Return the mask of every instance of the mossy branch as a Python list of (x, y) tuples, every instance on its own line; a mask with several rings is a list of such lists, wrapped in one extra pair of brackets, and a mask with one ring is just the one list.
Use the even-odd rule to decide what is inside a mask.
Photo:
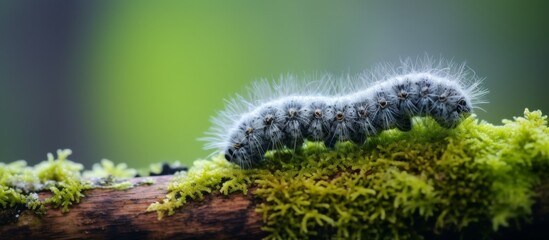
[[(173, 216), (159, 221), (155, 213), (145, 211), (151, 202), (158, 201), (163, 198), (172, 176), (158, 176), (153, 178), (156, 183), (149, 186), (140, 186), (123, 191), (111, 189), (99, 189), (89, 190), (85, 192), (86, 197), (68, 212), (64, 213), (56, 208), (49, 207), (47, 216), (39, 216), (30, 211), (21, 211), (19, 207), (0, 210), (0, 236), (7, 237), (11, 239), (260, 239), (267, 236), (268, 232), (260, 230), (264, 224), (260, 213), (254, 210), (262, 203), (250, 194), (244, 195), (239, 193), (228, 196), (217, 193), (208, 195), (201, 201), (193, 202), (175, 211)], [(495, 238), (502, 239), (528, 239), (538, 236), (546, 236), (546, 228), (549, 223), (549, 181), (538, 186), (532, 220), (518, 228), (509, 228), (498, 234)], [(423, 234), (441, 239), (456, 238), (456, 233), (450, 232), (436, 234), (427, 232)], [(483, 233), (470, 230), (469, 235), (478, 236)], [(48, 197), (49, 193), (40, 193), (40, 198)], [(135, 183), (142, 181), (141, 177), (131, 180)], [(17, 219), (12, 219), (14, 215), (19, 215)]]
[[(176, 212), (177, 217), (158, 221), (156, 213), (145, 211), (150, 204), (163, 198), (172, 176), (151, 177), (156, 183), (150, 185), (138, 186), (127, 190), (105, 189), (96, 189), (84, 191), (86, 197), (64, 214), (60, 209), (49, 206), (46, 216), (39, 216), (30, 211), (17, 211), (22, 209), (17, 207), (0, 210), (0, 236), (12, 239), (194, 239), (259, 238), (265, 235), (260, 228), (262, 224), (260, 215), (254, 212), (255, 205), (249, 195), (236, 194), (229, 197), (217, 194), (208, 195), (204, 201), (192, 203)], [(38, 196), (43, 199), (49, 197), (52, 193), (42, 192)], [(135, 178), (130, 181), (136, 183), (142, 182), (144, 178)], [(12, 218), (18, 214), (18, 219)]]
[[(486, 238), (544, 237), (549, 217), (549, 133), (547, 118), (538, 111), (532, 112), (525, 110), (525, 116), (505, 121), (503, 126), (496, 126), (471, 118), (467, 119), (455, 129), (443, 129), (430, 119), (417, 119), (411, 132), (387, 131), (371, 139), (363, 146), (342, 143), (334, 150), (329, 150), (316, 143), (308, 143), (301, 152), (279, 151), (268, 154), (268, 161), (258, 168), (245, 170), (218, 157), (211, 160), (196, 161), (193, 167), (172, 177), (156, 177), (156, 184), (131, 188), (125, 190), (95, 189), (88, 184), (65, 185), (76, 178), (56, 167), (40, 178), (40, 185), (51, 179), (60, 178), (49, 190), (53, 192), (53, 197), (41, 191), (38, 198), (33, 200), (13, 185), (12, 177), (20, 176), (9, 172), (10, 168), (0, 168), (5, 173), (0, 175), (0, 203), (3, 208), (0, 215), (0, 236), (52, 238), (123, 238), (216, 238), (321, 239), (340, 238), (349, 239)], [(47, 207), (45, 216), (36, 215), (33, 206)], [(52, 160), (48, 166), (69, 164)], [(141, 179), (133, 179), (128, 185), (134, 186)], [(40, 199), (54, 199), (49, 202)]]

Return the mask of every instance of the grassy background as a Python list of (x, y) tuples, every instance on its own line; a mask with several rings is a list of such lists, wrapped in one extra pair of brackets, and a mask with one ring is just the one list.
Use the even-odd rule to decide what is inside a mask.
[(498, 124), (501, 119), (521, 115), (525, 107), (549, 112), (547, 89), (549, 89), (549, 31), (548, 2), (475, 1), (349, 1), (344, 4), (328, 1), (278, 1), (269, 3), (256, 1), (101, 1), (7, 1), (0, 3), (0, 162), (24, 159), (35, 162), (45, 159), (45, 153), (61, 148), (73, 148), (73, 159), (89, 166), (105, 157), (117, 162), (127, 162), (130, 166), (143, 167), (152, 162), (180, 160), (188, 164), (209, 154), (197, 140), (210, 125), (208, 119), (223, 107), (223, 99), (243, 91), (250, 82), (263, 77), (276, 78), (281, 74), (326, 71), (336, 73), (358, 73), (380, 62), (397, 62), (399, 58), (427, 54), (464, 61), (481, 76), (486, 78), (484, 86), (490, 90), (489, 104), (482, 106), (487, 112), (478, 112), (479, 118)]

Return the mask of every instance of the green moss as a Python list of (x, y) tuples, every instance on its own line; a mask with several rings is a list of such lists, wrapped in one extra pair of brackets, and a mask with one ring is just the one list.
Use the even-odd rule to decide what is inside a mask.
[[(66, 159), (71, 154), (70, 150), (66, 149), (57, 151), (57, 159), (51, 154), (46, 155), (48, 159), (32, 167), (27, 166), (26, 162), (21, 160), (6, 164), (0, 162), (0, 207), (4, 209), (24, 206), (37, 214), (41, 215), (46, 213), (45, 204), (50, 205), (56, 208), (60, 208), (62, 212), (67, 212), (72, 205), (80, 202), (81, 198), (85, 196), (83, 191), (94, 188), (112, 188), (122, 190), (131, 188), (136, 185), (131, 182), (117, 179), (117, 177), (132, 177), (136, 175), (136, 170), (127, 168), (126, 164), (119, 164), (115, 166), (110, 160), (102, 160), (101, 165), (95, 164), (92, 171), (85, 171), (82, 175), (83, 165)], [(50, 197), (40, 200), (37, 194), (40, 191), (49, 191), (53, 194)], [(137, 183), (137, 185), (148, 184), (150, 184), (150, 180), (145, 179), (142, 183)]]
[(174, 209), (178, 208), (187, 202), (187, 199), (203, 199), (204, 194), (210, 193), (213, 191), (218, 191), (227, 194), (238, 191), (244, 192), (246, 195), (248, 186), (251, 182), (251, 177), (248, 173), (254, 170), (245, 171), (221, 158), (216, 158), (211, 161), (203, 160), (194, 162), (194, 166), (187, 172), (179, 172), (175, 174), (174, 179), (168, 187), (168, 193), (162, 203), (154, 203), (149, 206), (147, 211), (158, 211), (158, 216), (160, 220), (166, 212), (170, 215), (174, 214)]
[[(8, 164), (0, 163), (0, 204), (3, 208), (23, 205), (39, 214), (45, 214), (45, 209), (44, 204), (50, 204), (55, 207), (60, 207), (63, 212), (66, 212), (71, 204), (75, 202), (79, 202), (83, 191), (90, 188), (91, 185), (81, 180), (80, 172), (83, 168), (82, 165), (71, 161), (66, 158), (72, 153), (68, 150), (58, 150), (56, 160), (52, 154), (48, 154), (48, 159), (32, 167), (27, 166), (25, 161), (18, 161)], [(42, 201), (38, 199), (37, 191), (48, 190), (52, 192), (52, 196)]]
[(4, 186), (0, 186), (0, 206), (3, 208), (9, 207), (13, 207), (19, 204), (25, 204), (27, 199), (24, 195), (11, 188)]
[(189, 200), (201, 200), (205, 194), (216, 192), (224, 194), (239, 192), (246, 194), (251, 186), (255, 187), (254, 196), (262, 200), (255, 210), (263, 216), (264, 225), (263, 230), (269, 232), (269, 239), (336, 238), (389, 238), (394, 239), (419, 238), (425, 234), (434, 234), (446, 231), (461, 231), (468, 229), (482, 229), (486, 235), (512, 223), (519, 223), (530, 216), (534, 193), (533, 188), (542, 180), (548, 180), (549, 160), (549, 130), (546, 117), (539, 111), (525, 111), (524, 117), (503, 121), (503, 127), (476, 120), (474, 116), (467, 119), (455, 129), (444, 129), (428, 118), (416, 118), (414, 128), (409, 132), (390, 130), (369, 139), (364, 146), (358, 147), (349, 143), (339, 144), (335, 150), (327, 150), (318, 143), (307, 143), (302, 152), (285, 151), (269, 152), (267, 161), (257, 169), (245, 170), (227, 162), (220, 156), (208, 161), (197, 161), (190, 170), (175, 177), (164, 200), (150, 205), (148, 211), (157, 211), (160, 219), (166, 214), (170, 215)]
[(93, 165), (91, 171), (84, 171), (83, 176), (88, 177), (105, 178), (110, 176), (118, 178), (131, 178), (136, 176), (137, 170), (128, 167), (126, 163), (120, 163), (116, 165), (111, 161), (107, 159), (102, 159), (99, 165), (98, 163)]
[(184, 165), (182, 165), (180, 161), (177, 160), (171, 163), (163, 162), (153, 163), (149, 165), (149, 169), (142, 169), (142, 172), (139, 173), (142, 175), (158, 175), (165, 174), (167, 173), (162, 173), (164, 167), (167, 167), (173, 169), (181, 170), (186, 169)]
[(158, 163), (154, 163), (149, 165), (149, 169), (145, 171), (144, 169), (142, 173), (150, 172), (151, 173), (156, 174), (160, 174), (162, 170), (162, 164), (164, 164), (160, 162)]
[(79, 203), (81, 198), (84, 197), (83, 191), (91, 188), (91, 186), (83, 183), (78, 179), (64, 179), (56, 184), (56, 186), (52, 186), (48, 189), (53, 193), (52, 197), (45, 199), (44, 203), (52, 205), (57, 208), (61, 207), (61, 212), (68, 212), (70, 206), (74, 203)]

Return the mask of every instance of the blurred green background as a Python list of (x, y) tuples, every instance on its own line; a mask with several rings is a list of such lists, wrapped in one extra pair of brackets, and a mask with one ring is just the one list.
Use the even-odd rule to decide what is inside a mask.
[(202, 149), (203, 142), (197, 141), (210, 126), (209, 118), (224, 107), (223, 99), (242, 93), (250, 82), (262, 78), (276, 78), (281, 74), (326, 71), (334, 73), (358, 73), (380, 62), (398, 63), (399, 58), (421, 56), (425, 53), (466, 62), (478, 75), (486, 78), (484, 86), (490, 90), (484, 112), (477, 112), (480, 118), (498, 124), (501, 119), (521, 115), (525, 107), (542, 110), (548, 114), (549, 64), (549, 3), (544, 1), (438, 1), (423, 1), (227, 1), (1, 1), (0, 9), (0, 161), (7, 162), (25, 158), (32, 163), (45, 159), (46, 153), (61, 148), (71, 148), (74, 153), (72, 159), (90, 165), (103, 157), (139, 168), (154, 162), (179, 160), (188, 164), (211, 153)]

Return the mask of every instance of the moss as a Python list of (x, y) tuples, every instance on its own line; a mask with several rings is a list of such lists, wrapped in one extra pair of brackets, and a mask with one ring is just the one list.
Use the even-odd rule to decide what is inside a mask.
[(0, 186), (0, 206), (3, 208), (10, 207), (14, 207), (19, 204), (26, 204), (26, 197), (22, 194), (11, 188), (6, 187), (4, 186)]
[(326, 150), (320, 143), (307, 143), (302, 151), (294, 152), (286, 150), (267, 153), (268, 160), (257, 169), (243, 170), (219, 156), (209, 161), (205, 160), (197, 161), (189, 171), (175, 176), (164, 200), (150, 205), (147, 211), (157, 211), (159, 218), (171, 214), (190, 200), (201, 200), (205, 194), (216, 192), (224, 194), (239, 192), (247, 194), (250, 187), (255, 187), (254, 196), (262, 200), (255, 210), (262, 215), (264, 223), (263, 230), (269, 232), (269, 239), (334, 238), (393, 238), (397, 239), (420, 238), (426, 234), (435, 234), (448, 231), (465, 233), (469, 229), (481, 229), (486, 236), (513, 223), (520, 223), (530, 216), (534, 193), (533, 189), (540, 181), (548, 179), (549, 161), (549, 130), (546, 117), (539, 111), (531, 112), (526, 109), (523, 117), (503, 121), (504, 125), (498, 126), (477, 120), (474, 116), (467, 119), (455, 129), (444, 129), (428, 118), (414, 119), (415, 125), (410, 132), (391, 130), (369, 139), (365, 145), (359, 147), (349, 143), (339, 144), (335, 150)]
[[(26, 162), (21, 160), (6, 164), (0, 162), (0, 207), (3, 209), (8, 209), (18, 208), (21, 206), (33, 211), (37, 214), (42, 215), (46, 213), (46, 209), (45, 205), (50, 205), (56, 208), (60, 208), (62, 212), (68, 212), (70, 207), (74, 204), (78, 203), (85, 196), (83, 191), (94, 188), (112, 188), (120, 190), (125, 190), (133, 187), (137, 185), (143, 185), (150, 184), (150, 179), (146, 179), (135, 184), (124, 180), (118, 180), (118, 178), (135, 176), (136, 170), (127, 168), (125, 164), (114, 165), (110, 160), (102, 160), (100, 164), (95, 164), (92, 171), (86, 171), (82, 173), (83, 169), (83, 165), (66, 159), (72, 152), (67, 149), (57, 151), (57, 158), (52, 154), (47, 155), (48, 159), (34, 166), (27, 166)], [(40, 191), (49, 191), (52, 193), (51, 197), (40, 200), (37, 193)]]
[(52, 186), (48, 189), (53, 193), (52, 197), (45, 199), (44, 203), (52, 205), (57, 208), (61, 207), (61, 212), (68, 212), (70, 206), (74, 203), (79, 203), (81, 198), (84, 197), (83, 191), (91, 188), (91, 186), (86, 184), (82, 184), (79, 179), (64, 179), (56, 184), (56, 186)]
[(105, 178), (110, 176), (118, 178), (131, 178), (137, 175), (137, 170), (130, 168), (124, 163), (120, 163), (116, 165), (111, 161), (107, 159), (103, 159), (99, 164), (97, 163), (93, 165), (91, 171), (84, 171), (83, 176), (88, 177)]
[[(163, 163), (159, 162), (160, 163), (153, 163), (149, 165), (149, 169), (147, 171), (154, 174), (158, 174), (162, 172), (162, 169)], [(144, 173), (146, 172), (141, 172)]]
[(203, 199), (204, 194), (210, 193), (213, 191), (218, 191), (227, 194), (238, 191), (244, 192), (246, 194), (248, 190), (247, 187), (251, 184), (252, 178), (248, 173), (255, 171), (251, 170), (243, 170), (236, 166), (220, 158), (215, 158), (211, 161), (205, 160), (195, 161), (193, 167), (187, 172), (179, 172), (174, 175), (174, 179), (168, 187), (168, 193), (162, 203), (155, 202), (148, 207), (147, 211), (158, 211), (158, 216), (160, 220), (166, 212), (170, 215), (174, 214), (174, 209), (181, 207), (189, 199)]
[[(75, 202), (79, 202), (84, 190), (91, 188), (91, 185), (81, 179), (80, 172), (83, 168), (82, 165), (71, 161), (66, 158), (72, 153), (69, 149), (57, 151), (57, 159), (51, 154), (47, 155), (48, 159), (32, 167), (27, 166), (25, 161), (18, 161), (8, 164), (0, 163), (0, 205), (4, 208), (11, 208), (18, 205), (23, 205), (39, 214), (45, 214), (45, 208), (44, 204), (50, 204), (55, 207), (59, 207), (64, 212), (68, 211), (70, 205)], [(52, 192), (52, 196), (42, 201), (38, 199), (37, 191), (48, 190)]]
[(150, 164), (148, 171), (141, 175), (159, 176), (160, 175), (172, 175), (176, 173), (176, 172), (185, 171), (187, 170), (187, 167), (183, 165), (178, 161), (174, 161), (176, 162), (169, 163), (165, 162), (161, 162)]

